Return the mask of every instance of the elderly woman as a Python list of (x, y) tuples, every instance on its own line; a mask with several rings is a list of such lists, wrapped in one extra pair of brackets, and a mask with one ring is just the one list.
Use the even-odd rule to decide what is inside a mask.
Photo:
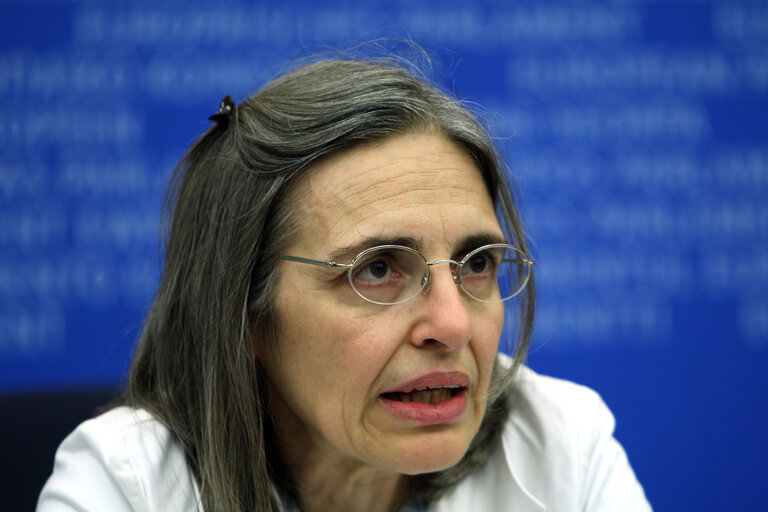
[[(41, 493), (38, 510), (287, 511), (644, 511), (651, 510), (619, 444), (612, 436), (613, 418), (596, 393), (570, 383), (540, 376), (522, 365), (531, 332), (534, 307), (533, 265), (503, 167), (486, 132), (462, 105), (398, 63), (349, 59), (314, 62), (282, 76), (239, 105), (225, 97), (211, 127), (188, 152), (174, 174), (169, 192), (170, 218), (162, 280), (135, 357), (125, 398), (108, 412), (81, 425), (58, 449), (54, 472)], [(506, 306), (517, 311), (515, 358), (498, 353)]]

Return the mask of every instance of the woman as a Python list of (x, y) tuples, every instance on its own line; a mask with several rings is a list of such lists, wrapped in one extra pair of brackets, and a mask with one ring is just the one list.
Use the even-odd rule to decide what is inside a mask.
[[(170, 229), (166, 243), (166, 266), (133, 363), (128, 392), (121, 405), (80, 426), (58, 449), (54, 472), (41, 494), (38, 510), (192, 510), (221, 511), (286, 510), (441, 510), (650, 510), (621, 448), (612, 436), (613, 419), (597, 395), (581, 387), (536, 375), (522, 366), (533, 322), (534, 286), (524, 233), (495, 148), (475, 118), (460, 104), (396, 62), (351, 60), (318, 61), (282, 76), (239, 105), (225, 97), (211, 127), (190, 150), (174, 173), (169, 193)], [(520, 301), (514, 360), (497, 354), (507, 300)]]

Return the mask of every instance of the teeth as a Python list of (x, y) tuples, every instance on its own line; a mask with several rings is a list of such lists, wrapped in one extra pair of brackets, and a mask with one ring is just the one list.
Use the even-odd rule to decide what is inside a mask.
[(412, 393), (412, 399), (414, 402), (427, 403), (427, 404), (431, 403), (432, 391), (427, 389), (422, 391), (416, 391)]
[(415, 388), (413, 391), (437, 390), (444, 389), (458, 389), (462, 386), (454, 385), (445, 385), (447, 386), (442, 386), (434, 388), (426, 387)]
[(418, 388), (411, 392), (405, 393), (396, 393), (392, 394), (392, 399), (402, 402), (415, 402), (429, 404), (435, 404), (450, 399), (452, 395), (451, 389), (455, 389), (459, 387), (448, 386), (446, 387), (432, 389), (428, 388)]

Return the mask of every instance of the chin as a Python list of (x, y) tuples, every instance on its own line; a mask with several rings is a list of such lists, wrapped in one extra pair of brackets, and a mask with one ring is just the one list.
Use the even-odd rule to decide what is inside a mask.
[(405, 468), (401, 469), (400, 473), (408, 475), (414, 475), (437, 472), (450, 468), (459, 463), (466, 452), (458, 453), (458, 456), (449, 458), (444, 456), (445, 454), (430, 460), (422, 460), (416, 461), (411, 465)]
[(447, 469), (459, 463), (469, 449), (470, 440), (451, 438), (442, 440), (438, 442), (428, 438), (431, 434), (423, 434), (427, 438), (422, 440), (398, 461), (398, 472), (409, 475), (413, 475), (436, 472)]

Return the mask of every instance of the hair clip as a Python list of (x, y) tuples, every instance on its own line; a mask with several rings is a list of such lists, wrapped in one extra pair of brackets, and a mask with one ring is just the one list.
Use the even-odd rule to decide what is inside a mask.
[(235, 103), (230, 95), (226, 95), (221, 101), (219, 110), (209, 117), (209, 120), (214, 121), (218, 124), (224, 128), (226, 128), (228, 124), (230, 115), (235, 107)]

